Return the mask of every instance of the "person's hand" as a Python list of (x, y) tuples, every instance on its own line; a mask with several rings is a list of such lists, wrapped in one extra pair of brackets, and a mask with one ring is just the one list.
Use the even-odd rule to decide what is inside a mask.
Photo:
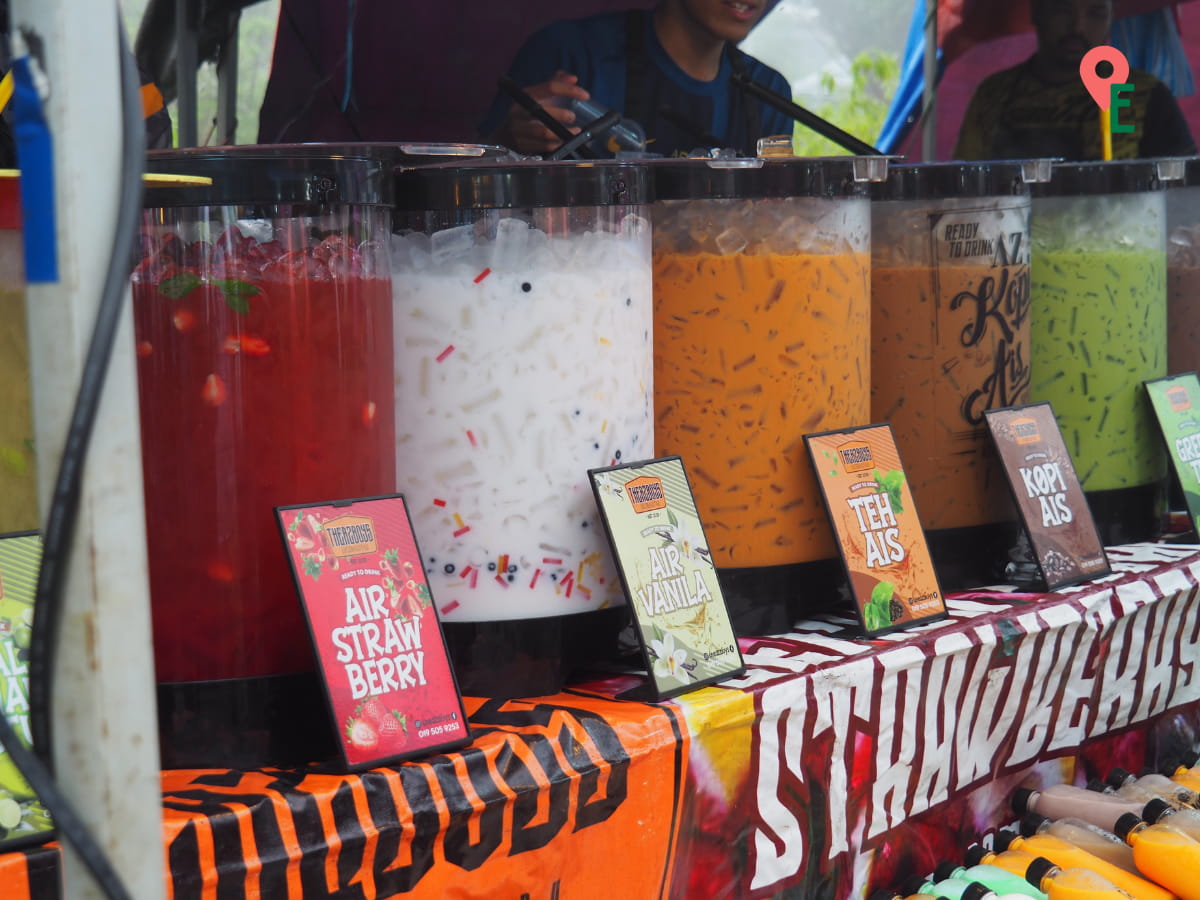
[[(514, 103), (500, 132), (501, 142), (524, 154), (530, 155), (548, 153), (559, 147), (564, 141), (519, 105)], [(590, 95), (586, 90), (579, 86), (577, 76), (558, 70), (551, 79), (541, 84), (525, 88), (526, 93), (544, 107), (550, 115), (565, 126), (574, 134), (580, 130), (572, 126), (576, 115), (567, 107), (571, 99), (588, 100)]]

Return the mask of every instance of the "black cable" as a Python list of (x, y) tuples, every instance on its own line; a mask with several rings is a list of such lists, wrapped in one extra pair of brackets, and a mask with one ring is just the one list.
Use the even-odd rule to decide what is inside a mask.
[[(130, 896), (119, 876), (73, 807), (59, 789), (50, 772), (32, 751), (26, 749), (21, 739), (4, 716), (0, 715), (0, 742), (45, 807), (51, 812), (56, 830), (63, 835), (76, 850), (98, 884), (110, 900), (129, 900)], [(54, 835), (47, 833), (47, 841)]]
[(117, 25), (121, 77), (122, 151), (121, 189), (111, 255), (88, 351), (43, 534), (43, 549), (36, 590), (29, 664), (31, 726), (36, 754), (26, 751), (8, 722), (0, 716), (0, 740), (54, 819), (62, 836), (73, 846), (99, 886), (111, 900), (126, 900), (130, 896), (113, 867), (52, 779), (50, 708), (53, 674), (52, 657), (61, 633), (62, 596), (71, 553), (71, 541), (77, 519), (84, 465), (111, 354), (124, 306), (129, 272), (141, 211), (141, 178), (145, 157), (145, 133), (140, 100), (139, 77), (120, 20)]

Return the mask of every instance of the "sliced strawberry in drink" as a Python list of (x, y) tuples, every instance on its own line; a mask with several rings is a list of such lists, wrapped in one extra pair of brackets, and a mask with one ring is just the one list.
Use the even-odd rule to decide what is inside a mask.
[(235, 575), (233, 567), (227, 562), (223, 560), (212, 560), (206, 568), (206, 572), (212, 580), (225, 584), (229, 584), (233, 582)]
[(196, 321), (196, 317), (194, 313), (187, 309), (178, 309), (173, 313), (172, 320), (175, 329), (181, 333), (186, 333), (190, 331), (195, 327)]
[(312, 255), (318, 259), (323, 261), (327, 261), (337, 254), (344, 252), (350, 248), (350, 244), (348, 240), (345, 236), (335, 234), (328, 237), (323, 240), (313, 248)]
[(260, 337), (249, 335), (230, 335), (225, 340), (222, 347), (223, 352), (230, 355), (243, 354), (250, 356), (265, 356), (271, 352), (270, 346), (266, 340)]
[(138, 283), (145, 282), (153, 284), (158, 284), (174, 276), (177, 272), (177, 267), (174, 261), (166, 255), (156, 254), (147, 257), (140, 262), (132, 274), (132, 280)]
[(212, 247), (205, 241), (196, 240), (186, 247), (183, 254), (183, 264), (188, 267), (202, 269), (209, 264), (212, 254)]
[(201, 398), (205, 404), (215, 407), (223, 404), (227, 400), (228, 392), (223, 379), (215, 373), (211, 373), (206, 378), (201, 394)]

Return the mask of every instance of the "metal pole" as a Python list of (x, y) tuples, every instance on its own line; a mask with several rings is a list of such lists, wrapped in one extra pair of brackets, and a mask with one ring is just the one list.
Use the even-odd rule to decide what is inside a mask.
[(240, 12), (236, 11), (228, 15), (227, 26), (227, 39), (222, 43), (216, 67), (218, 82), (217, 123), (217, 139), (219, 144), (230, 145), (236, 143), (237, 113), (239, 28)]
[(192, 147), (198, 144), (197, 93), (196, 80), (198, 63), (197, 36), (199, 11), (198, 4), (190, 0), (175, 0), (176, 82), (176, 115), (177, 141), (179, 147)]
[(936, 100), (937, 78), (937, 12), (938, 0), (926, 0), (924, 29), (925, 37), (923, 75), (922, 157), (924, 161), (934, 161), (937, 156), (937, 117)]
[[(65, 584), (61, 641), (55, 649), (52, 753), (59, 782), (134, 898), (152, 900), (164, 897), (162, 807), (151, 640), (135, 360), (130, 307), (127, 300), (86, 461), (71, 560)], [(120, 186), (121, 123), (116, 1), (13, 0), (12, 29), (26, 36), (50, 83), (46, 111), (53, 142), (58, 282), (28, 285), (27, 304), (39, 494), (44, 522), (109, 259)], [(69, 842), (63, 842), (64, 896), (73, 900), (92, 900), (103, 896)]]

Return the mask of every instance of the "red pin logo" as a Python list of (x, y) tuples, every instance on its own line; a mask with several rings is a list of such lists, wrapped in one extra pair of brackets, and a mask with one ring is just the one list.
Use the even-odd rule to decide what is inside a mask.
[[(1102, 44), (1090, 50), (1083, 58), (1080, 64), (1080, 75), (1083, 83), (1101, 110), (1108, 110), (1111, 104), (1111, 84), (1124, 84), (1129, 73), (1130, 67), (1127, 59), (1121, 51), (1114, 47)], [(1099, 76), (1096, 71), (1097, 65), (1102, 61), (1108, 61), (1112, 67), (1112, 73), (1106, 77)]]

